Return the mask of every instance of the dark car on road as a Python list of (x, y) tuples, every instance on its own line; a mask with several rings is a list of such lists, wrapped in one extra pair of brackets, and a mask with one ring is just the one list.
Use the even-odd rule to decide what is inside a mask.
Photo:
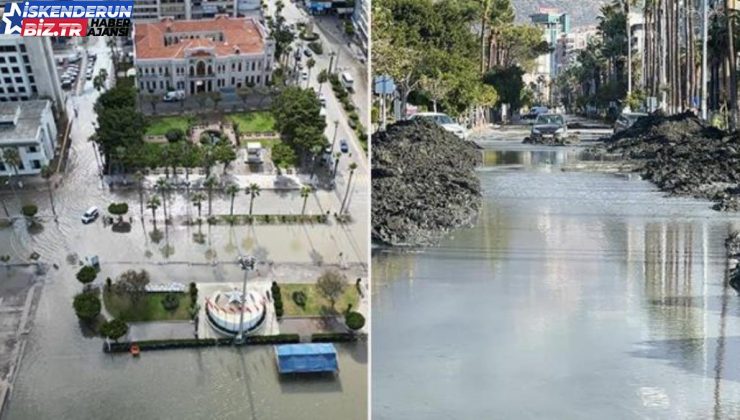
[(614, 135), (629, 128), (641, 117), (646, 117), (649, 115), (646, 113), (628, 113), (624, 112), (617, 119), (615, 123), (614, 130)]
[(342, 153), (347, 153), (349, 152), (349, 148), (348, 143), (345, 139), (342, 139), (340, 142), (340, 149)]
[(567, 136), (567, 126), (564, 117), (559, 114), (539, 114), (537, 117), (531, 130), (531, 138), (544, 138), (548, 137), (557, 138), (562, 138)]

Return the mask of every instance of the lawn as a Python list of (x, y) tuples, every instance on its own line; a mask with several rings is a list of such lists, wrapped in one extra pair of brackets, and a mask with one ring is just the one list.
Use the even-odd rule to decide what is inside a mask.
[[(315, 284), (279, 284), (281, 289), (282, 298), (284, 307), (284, 314), (287, 316), (314, 316), (325, 315), (331, 312), (331, 307), (329, 302), (317, 292)], [(357, 309), (359, 298), (357, 290), (354, 284), (347, 284), (343, 295), (337, 300), (335, 308), (337, 312), (342, 312), (346, 310), (349, 303), (352, 304), (353, 309)], [(292, 297), (293, 292), (300, 290), (305, 291), (307, 298), (305, 308), (302, 308), (295, 303)]]
[(268, 132), (275, 131), (275, 120), (272, 114), (268, 112), (248, 112), (246, 113), (238, 113), (230, 114), (226, 117), (228, 121), (238, 123), (238, 125), (240, 132)]
[(164, 135), (171, 129), (180, 129), (185, 132), (186, 132), (190, 126), (190, 118), (183, 116), (170, 116), (166, 117), (154, 117), (149, 120), (149, 124), (146, 131), (146, 135), (151, 135), (155, 136)]
[(147, 293), (142, 296), (138, 304), (134, 304), (128, 294), (119, 294), (111, 292), (104, 292), (104, 302), (106, 310), (115, 318), (128, 322), (157, 321), (184, 320), (190, 320), (189, 307), (191, 301), (188, 293), (178, 293), (174, 294), (179, 298), (180, 303), (177, 309), (173, 311), (169, 311), (165, 310), (162, 304), (162, 300), (167, 293)]

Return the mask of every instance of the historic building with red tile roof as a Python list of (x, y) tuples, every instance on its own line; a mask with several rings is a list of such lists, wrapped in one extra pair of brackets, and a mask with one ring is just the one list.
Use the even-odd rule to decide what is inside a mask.
[(157, 22), (134, 24), (134, 62), (137, 76), (136, 81), (140, 91), (156, 94), (174, 90), (182, 90), (188, 95), (204, 92), (214, 92), (237, 89), (246, 86), (263, 86), (270, 81), (274, 51), (274, 41), (270, 40), (264, 26), (254, 18), (235, 18), (224, 15), (219, 15), (211, 19), (191, 20), (175, 20), (167, 17)]

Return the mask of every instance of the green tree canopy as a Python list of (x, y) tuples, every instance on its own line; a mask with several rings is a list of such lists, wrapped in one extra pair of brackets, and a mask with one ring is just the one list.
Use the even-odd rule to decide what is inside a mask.
[(95, 319), (100, 314), (102, 306), (99, 298), (95, 294), (88, 292), (83, 292), (83, 293), (76, 295), (74, 299), (73, 306), (78, 317), (83, 320), (87, 321)]

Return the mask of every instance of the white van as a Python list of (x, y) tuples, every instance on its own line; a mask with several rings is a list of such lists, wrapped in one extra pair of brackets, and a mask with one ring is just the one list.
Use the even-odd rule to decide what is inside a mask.
[(343, 72), (341, 75), (341, 83), (344, 87), (346, 89), (351, 92), (354, 90), (353, 83), (354, 85), (354, 81), (351, 75), (347, 72)]
[(99, 210), (97, 207), (93, 206), (88, 209), (83, 215), (81, 219), (81, 220), (83, 224), (87, 224), (93, 222), (99, 215)]
[(185, 91), (181, 90), (175, 90), (177, 91), (172, 91), (168, 92), (164, 95), (163, 100), (165, 102), (174, 102), (184, 100), (185, 96)]

